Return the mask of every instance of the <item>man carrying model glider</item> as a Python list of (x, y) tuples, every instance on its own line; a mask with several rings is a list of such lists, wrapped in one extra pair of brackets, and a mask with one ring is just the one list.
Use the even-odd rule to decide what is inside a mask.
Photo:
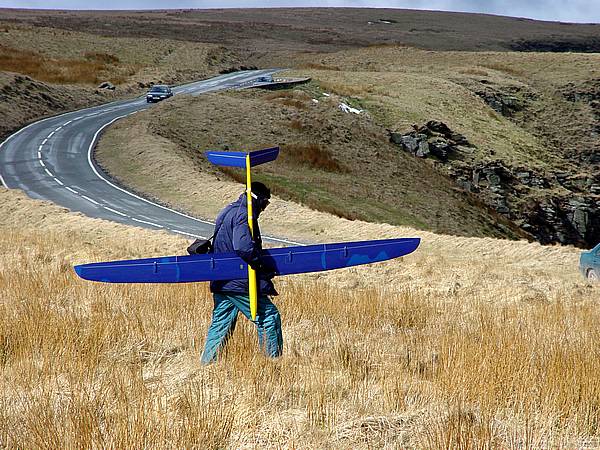
[(407, 238), (320, 244), (262, 250), (262, 243), (257, 218), (269, 203), (270, 191), (264, 184), (251, 182), (251, 167), (274, 161), (279, 153), (279, 146), (248, 152), (236, 152), (208, 151), (206, 155), (209, 161), (218, 166), (246, 169), (246, 192), (220, 212), (216, 221), (214, 241), (214, 253), (205, 254), (210, 247), (207, 242), (199, 241), (188, 248), (189, 256), (172, 256), (92, 263), (75, 266), (75, 270), (81, 278), (92, 281), (115, 283), (175, 283), (211, 281), (211, 290), (214, 296), (214, 309), (205, 347), (202, 357), (202, 363), (207, 364), (216, 360), (234, 329), (240, 311), (257, 326), (260, 347), (272, 358), (282, 354), (282, 338), (279, 312), (268, 296), (277, 295), (271, 280), (273, 276), (324, 271), (384, 261), (410, 254), (419, 246), (420, 238)]
[[(254, 322), (257, 328), (259, 345), (269, 357), (281, 356), (283, 343), (280, 316), (276, 306), (272, 303), (268, 296), (278, 295), (271, 280), (273, 275), (260, 259), (262, 248), (262, 242), (257, 219), (260, 214), (269, 205), (270, 190), (260, 182), (251, 182), (253, 221), (253, 229), (250, 230), (248, 219), (247, 196), (245, 192), (237, 200), (224, 208), (217, 217), (215, 226), (214, 253), (234, 252), (257, 272), (258, 310)], [(201, 362), (207, 364), (215, 361), (234, 330), (239, 312), (243, 313), (251, 321), (248, 278), (240, 279), (211, 281), (210, 288), (213, 294), (214, 306), (212, 317)]]

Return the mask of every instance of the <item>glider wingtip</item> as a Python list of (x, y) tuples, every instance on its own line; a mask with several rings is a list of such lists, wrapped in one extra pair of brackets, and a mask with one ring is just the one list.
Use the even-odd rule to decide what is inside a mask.
[(419, 237), (413, 238), (414, 240), (414, 249), (413, 251), (417, 249), (420, 246), (421, 242), (421, 238)]
[(75, 272), (80, 278), (85, 279), (86, 279), (84, 275), (84, 269), (82, 265), (78, 265), (73, 267)]

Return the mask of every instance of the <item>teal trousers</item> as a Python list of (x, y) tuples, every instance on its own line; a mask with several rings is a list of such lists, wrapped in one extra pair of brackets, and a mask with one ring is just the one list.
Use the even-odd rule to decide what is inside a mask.
[[(248, 295), (213, 293), (214, 306), (211, 324), (209, 328), (205, 346), (201, 359), (202, 364), (209, 364), (217, 359), (219, 353), (225, 346), (227, 341), (234, 331), (239, 311), (251, 321), (251, 317), (249, 300)], [(257, 304), (258, 308), (256, 318), (253, 322), (257, 327), (259, 347), (270, 357), (277, 357), (282, 354), (283, 342), (280, 316), (277, 308), (267, 296), (259, 296)]]

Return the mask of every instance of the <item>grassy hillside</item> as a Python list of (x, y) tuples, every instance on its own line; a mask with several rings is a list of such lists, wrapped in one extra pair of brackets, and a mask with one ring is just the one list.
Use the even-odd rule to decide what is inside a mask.
[[(304, 68), (301, 73), (311, 75), (322, 87), (356, 101), (368, 110), (377, 122), (390, 129), (404, 132), (431, 119), (440, 120), (468, 138), (477, 148), (452, 153), (447, 161), (431, 158), (431, 162), (440, 173), (447, 175), (461, 186), (544, 243), (559, 242), (591, 247), (600, 241), (600, 150), (597, 132), (600, 123), (598, 69), (600, 58), (597, 54), (425, 52), (408, 48), (386, 46), (297, 59), (297, 65)], [(575, 217), (585, 217), (580, 224)]]
[(259, 8), (261, 9), (181, 10), (132, 12), (114, 11), (59, 11), (5, 10), (6, 20), (76, 31), (84, 31), (103, 36), (144, 37), (224, 44), (264, 54), (282, 51), (332, 51), (375, 44), (400, 44), (432, 50), (455, 50), (478, 51), (486, 50), (567, 51), (597, 52), (600, 47), (598, 36), (600, 26), (596, 24), (571, 24), (478, 14), (376, 8)]
[[(195, 172), (215, 173), (200, 155), (206, 149), (254, 149), (281, 144), (283, 158), (275, 164), (257, 168), (257, 174), (283, 196), (344, 217), (406, 225), (439, 232), (476, 236), (529, 236), (544, 243), (559, 242), (592, 247), (600, 238), (598, 162), (590, 155), (597, 144), (592, 135), (598, 121), (591, 103), (570, 100), (565, 91), (588, 81), (598, 62), (598, 55), (426, 52), (409, 48), (389, 46), (297, 57), (295, 75), (310, 75), (314, 82), (291, 91), (268, 93), (230, 93), (207, 97), (173, 99), (109, 131), (99, 147), (98, 159), (107, 170), (124, 183), (192, 212), (196, 211), (193, 196), (186, 200), (186, 193), (195, 192)], [(420, 160), (388, 140), (390, 131), (405, 133), (432, 120), (441, 121), (472, 143), (470, 147), (460, 147), (446, 161), (432, 156)], [(143, 135), (170, 150), (152, 154), (139, 152), (128, 131)], [(141, 168), (155, 158), (170, 158), (166, 153), (176, 152), (179, 164), (160, 164), (159, 177), (151, 176)], [(337, 107), (342, 101), (364, 110), (361, 115), (345, 114)], [(500, 101), (510, 102), (511, 108), (495, 110)], [(228, 171), (227, 175), (242, 181), (241, 175)]]
[[(421, 162), (395, 149), (387, 141), (384, 130), (365, 117), (345, 114), (338, 109), (335, 100), (315, 105), (307, 94), (243, 92), (200, 96), (195, 98), (174, 99), (124, 122), (111, 129), (103, 138), (96, 154), (97, 159), (110, 174), (136, 189), (191, 212), (203, 215), (202, 186), (196, 177), (200, 171), (211, 175), (216, 171), (205, 159), (201, 150), (218, 148), (239, 149), (258, 149), (277, 144), (282, 146), (282, 157), (273, 164), (257, 168), (254, 178), (265, 182), (281, 197), (293, 199), (313, 208), (334, 213), (347, 218), (412, 226), (417, 228), (464, 235), (516, 236), (518, 231), (506, 222), (499, 221), (472, 198), (456, 190), (452, 183)], [(242, 182), (243, 172), (226, 171), (229, 175)], [(142, 143), (139, 135), (148, 134)], [(234, 129), (229, 125), (232, 121), (237, 124)]]
[[(253, 331), (243, 320), (222, 362), (201, 368), (199, 358), (210, 316), (211, 299), (205, 285), (124, 286), (89, 283), (75, 277), (71, 264), (109, 259), (176, 253), (187, 244), (179, 237), (88, 219), (10, 191), (0, 190), (0, 312), (0, 438), (6, 446), (162, 447), (166, 446), (216, 448), (307, 446), (315, 448), (448, 448), (483, 446), (498, 448), (593, 447), (599, 444), (597, 331), (597, 288), (585, 284), (576, 271), (577, 253), (573, 249), (488, 239), (458, 238), (419, 232), (424, 242), (415, 254), (388, 263), (317, 275), (277, 279), (281, 294), (277, 300), (284, 322), (285, 355), (270, 362), (257, 353)], [(312, 226), (329, 225), (325, 232), (330, 238), (351, 227), (358, 236), (414, 235), (414, 230), (344, 220), (313, 212)], [(301, 207), (281, 201), (292, 214), (302, 215)], [(298, 232), (293, 219), (285, 224), (292, 234)]]
[[(240, 10), (127, 12), (6, 11), (0, 22), (0, 72), (0, 108), (5, 120), (0, 126), (1, 136), (40, 116), (140, 93), (152, 82), (177, 83), (204, 77), (228, 68), (244, 66), (289, 67), (316, 80), (299, 98), (274, 100), (263, 105), (275, 124), (246, 115), (246, 109), (227, 101), (212, 114), (237, 123), (247, 136), (232, 136), (229, 129), (202, 140), (206, 126), (220, 128), (191, 107), (177, 110), (183, 118), (201, 117), (169, 128), (159, 124), (150, 131), (195, 154), (199, 145), (235, 147), (286, 143), (288, 158), (284, 165), (292, 176), (261, 173), (283, 195), (345, 217), (388, 222), (455, 234), (510, 237), (528, 236), (543, 243), (559, 243), (590, 247), (600, 241), (600, 149), (596, 131), (600, 125), (598, 53), (571, 53), (597, 51), (597, 25), (562, 24), (484, 15), (377, 9)], [(388, 131), (398, 135), (418, 129), (431, 120), (442, 121), (473, 144), (455, 151), (448, 159), (413, 160), (400, 147), (387, 143)], [(324, 93), (333, 93), (341, 100), (368, 111), (368, 125), (342, 120), (344, 129), (337, 130), (337, 117), (316, 118), (325, 111), (307, 102), (312, 99), (322, 101)], [(115, 92), (94, 89), (104, 79), (117, 84)], [(276, 106), (288, 108), (282, 123), (277, 120)], [(161, 118), (171, 124), (176, 117), (165, 112)], [(339, 191), (345, 195), (341, 204), (336, 197)], [(314, 163), (329, 166), (325, 172)]]
[[(78, 31), (61, 30), (50, 26), (30, 25), (25, 23), (8, 21), (8, 16), (3, 15), (0, 19), (0, 108), (3, 118), (0, 128), (0, 139), (27, 123), (41, 117), (96, 104), (141, 94), (152, 84), (159, 83), (175, 84), (204, 78), (217, 74), (220, 70), (238, 65), (238, 59), (234, 52), (219, 45), (187, 42), (157, 38), (153, 39), (123, 38), (112, 36), (101, 37), (90, 33), (85, 29)], [(116, 86), (114, 90), (96, 89), (105, 80)]]
[[(345, 270), (277, 279), (285, 342), (284, 357), (268, 361), (257, 351), (254, 330), (242, 320), (221, 363), (201, 368), (199, 360), (213, 302), (206, 285), (109, 285), (84, 282), (71, 269), (77, 263), (183, 253), (189, 242), (179, 237), (87, 218), (0, 187), (0, 444), (12, 448), (102, 447), (303, 448), (594, 448), (600, 446), (598, 330), (600, 287), (587, 284), (576, 270), (579, 253), (575, 248), (463, 235), (518, 235), (522, 219), (493, 212), (492, 185), (473, 193), (457, 184), (456, 176), (488, 168), (493, 159), (514, 173), (528, 172), (545, 186), (501, 184), (513, 212), (532, 204), (557, 209), (561, 199), (582, 201), (575, 223), (587, 225), (590, 240), (597, 236), (593, 221), (596, 175), (595, 148), (597, 55), (435, 52), (386, 45), (359, 49), (374, 43), (414, 43), (426, 48), (468, 50), (523, 48), (594, 50), (598, 26), (555, 24), (478, 15), (376, 10), (229, 10), (128, 13), (5, 11), (0, 22), (0, 135), (39, 116), (141, 92), (149, 81), (180, 82), (243, 63), (290, 67), (313, 77), (313, 83), (293, 93), (234, 93), (169, 100), (110, 128), (97, 149), (103, 164), (123, 182), (165, 202), (210, 218), (242, 191), (236, 174), (215, 171), (198, 154), (207, 147), (235, 149), (282, 143), (282, 160), (257, 174), (278, 192), (261, 218), (263, 232), (310, 242), (419, 236), (423, 241), (416, 253), (390, 262)], [(388, 131), (404, 131), (431, 119), (442, 120), (476, 146), (450, 162), (416, 158), (389, 142)], [(108, 78), (118, 84), (115, 93), (95, 92), (96, 81)], [(340, 100), (367, 111), (363, 116), (347, 115), (337, 110)], [(507, 111), (495, 112), (488, 99), (511, 101)], [(360, 218), (393, 222), (404, 226), (366, 222)], [(434, 234), (424, 228), (462, 235)]]

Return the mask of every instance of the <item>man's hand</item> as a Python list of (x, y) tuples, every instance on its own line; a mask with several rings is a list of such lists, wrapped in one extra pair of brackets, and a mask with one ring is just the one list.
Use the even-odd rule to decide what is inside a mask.
[(258, 273), (260, 277), (270, 279), (277, 275), (276, 271), (271, 267), (267, 265), (259, 259), (248, 264)]

